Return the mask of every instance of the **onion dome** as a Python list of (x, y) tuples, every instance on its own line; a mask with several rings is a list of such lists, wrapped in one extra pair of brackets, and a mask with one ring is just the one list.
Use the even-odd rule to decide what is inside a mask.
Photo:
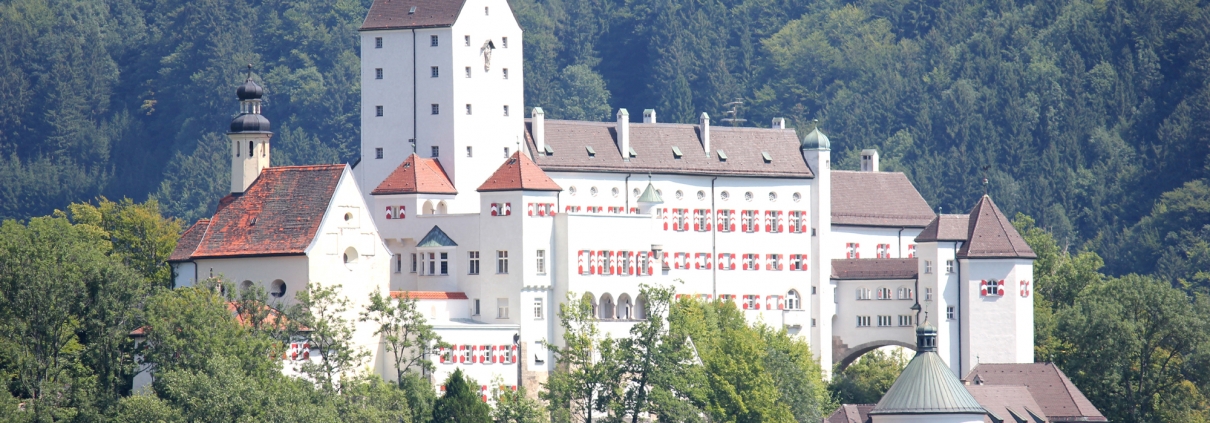
[(250, 78), (248, 78), (237, 90), (237, 95), (240, 100), (258, 100), (262, 98), (263, 94), (263, 89)]
[(253, 132), (270, 132), (270, 122), (263, 115), (252, 113), (244, 113), (233, 119), (230, 125), (230, 133)]
[(818, 126), (802, 139), (800, 148), (806, 150), (830, 150), (830, 142), (827, 136), (820, 131)]

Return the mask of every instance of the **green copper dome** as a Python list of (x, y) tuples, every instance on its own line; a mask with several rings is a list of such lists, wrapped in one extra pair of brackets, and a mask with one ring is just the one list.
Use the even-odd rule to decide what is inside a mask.
[(986, 414), (984, 407), (979, 404), (936, 352), (936, 328), (926, 323), (917, 329), (918, 352), (870, 413), (871, 415), (882, 414)]
[(830, 142), (827, 136), (820, 131), (818, 126), (802, 139), (800, 148), (806, 150), (830, 150)]

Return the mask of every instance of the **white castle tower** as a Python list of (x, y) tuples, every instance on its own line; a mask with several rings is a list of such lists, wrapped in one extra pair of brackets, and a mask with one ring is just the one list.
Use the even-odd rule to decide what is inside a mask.
[(369, 194), (411, 154), (437, 159), (457, 190), (455, 199), (447, 202), (447, 213), (469, 213), (479, 211), (479, 197), (475, 190), (523, 141), (523, 91), (522, 32), (506, 0), (478, 0), (423, 2), (416, 0), (374, 2), (361, 28), (362, 92), (361, 131), (361, 159), (355, 170), (368, 202), (372, 204)]
[(249, 65), (249, 75), (245, 83), (238, 88), (236, 94), (240, 101), (240, 114), (232, 120), (227, 135), (231, 143), (232, 172), (231, 177), (231, 193), (242, 194), (257, 178), (263, 169), (270, 167), (269, 142), (272, 135), (269, 122), (261, 113), (261, 99), (263, 95), (263, 89), (251, 79), (251, 65)]

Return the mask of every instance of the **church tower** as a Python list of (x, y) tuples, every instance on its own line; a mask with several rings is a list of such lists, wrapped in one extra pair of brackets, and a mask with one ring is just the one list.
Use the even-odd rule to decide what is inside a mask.
[(269, 122), (261, 113), (261, 99), (263, 95), (263, 89), (251, 79), (251, 65), (249, 65), (249, 76), (236, 92), (240, 102), (240, 113), (231, 123), (227, 135), (231, 143), (232, 172), (231, 177), (231, 193), (241, 194), (256, 180), (262, 170), (268, 167), (270, 162), (269, 149), (269, 141), (272, 135)]

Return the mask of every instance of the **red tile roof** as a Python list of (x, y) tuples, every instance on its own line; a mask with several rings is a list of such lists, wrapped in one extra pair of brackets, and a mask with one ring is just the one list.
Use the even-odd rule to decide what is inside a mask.
[(437, 158), (420, 158), (415, 152), (409, 156), (385, 179), (370, 194), (375, 195), (404, 194), (457, 194), (456, 190)]
[[(1040, 407), (1025, 386), (1000, 385), (996, 386), (982, 385), (964, 385), (974, 398), (988, 411), (1004, 422), (1014, 422), (1019, 421), (1016, 416), (1029, 421), (1035, 420), (1029, 414), (1034, 413), (1041, 417), (1045, 416)], [(992, 422), (991, 417), (985, 417), (985, 422)]]
[(303, 254), (315, 236), (346, 165), (315, 165), (266, 168), (246, 192), (214, 215), (191, 258), (210, 258), (243, 256)]
[(562, 188), (558, 185), (526, 155), (518, 151), (503, 163), (477, 190), (478, 192), (523, 190), (540, 191), (562, 191)]
[(839, 225), (894, 227), (924, 227), (934, 219), (935, 213), (904, 174), (900, 172), (874, 172), (832, 171), (831, 204), (832, 224)]
[(1036, 255), (1015, 228), (987, 195), (984, 195), (970, 212), (970, 219), (968, 227), (968, 241), (957, 251), (957, 256), (961, 258), (1036, 258)]
[(914, 258), (906, 259), (832, 259), (832, 279), (845, 280), (897, 279), (915, 279), (918, 275), (918, 260)]
[(391, 291), (390, 295), (394, 298), (398, 298), (404, 296), (421, 300), (434, 300), (453, 299), (455, 300), (468, 299), (467, 295), (462, 292), (420, 291)]
[(915, 242), (961, 241), (968, 240), (969, 220), (969, 215), (961, 214), (940, 214), (915, 238)]
[(184, 232), (181, 236), (176, 246), (168, 259), (169, 262), (177, 262), (189, 260), (203, 238), (209, 226), (210, 218), (202, 218)]
[[(442, 27), (451, 26), (457, 19), (466, 0), (375, 0), (371, 6), (360, 30), (377, 30)], [(415, 7), (414, 13), (408, 13)]]
[(1047, 419), (1053, 422), (1104, 422), (1108, 421), (1057, 366), (1052, 363), (1017, 363), (1013, 364), (979, 364), (967, 374), (963, 380), (975, 384), (976, 377), (985, 386), (1017, 385), (1026, 387)]
[(869, 413), (875, 406), (875, 404), (842, 404), (837, 410), (824, 420), (824, 423), (866, 423), (870, 422)]
[[(553, 151), (552, 156), (540, 152), (533, 159), (544, 171), (674, 174), (693, 175), (797, 178), (814, 178), (801, 153), (801, 145), (793, 129), (740, 128), (723, 126), (710, 126), (710, 153), (706, 153), (702, 146), (699, 125), (666, 123), (630, 123), (630, 147), (637, 155), (625, 162), (616, 141), (616, 123), (556, 120), (548, 119), (544, 121), (544, 141)], [(526, 148), (531, 152), (537, 151), (532, 136), (532, 123), (526, 119)], [(718, 150), (725, 152), (726, 160), (719, 160)], [(591, 158), (587, 152), (590, 147), (596, 153)], [(681, 152), (681, 158), (676, 157), (674, 147)], [(767, 153), (772, 160), (766, 161), (763, 153)]]

